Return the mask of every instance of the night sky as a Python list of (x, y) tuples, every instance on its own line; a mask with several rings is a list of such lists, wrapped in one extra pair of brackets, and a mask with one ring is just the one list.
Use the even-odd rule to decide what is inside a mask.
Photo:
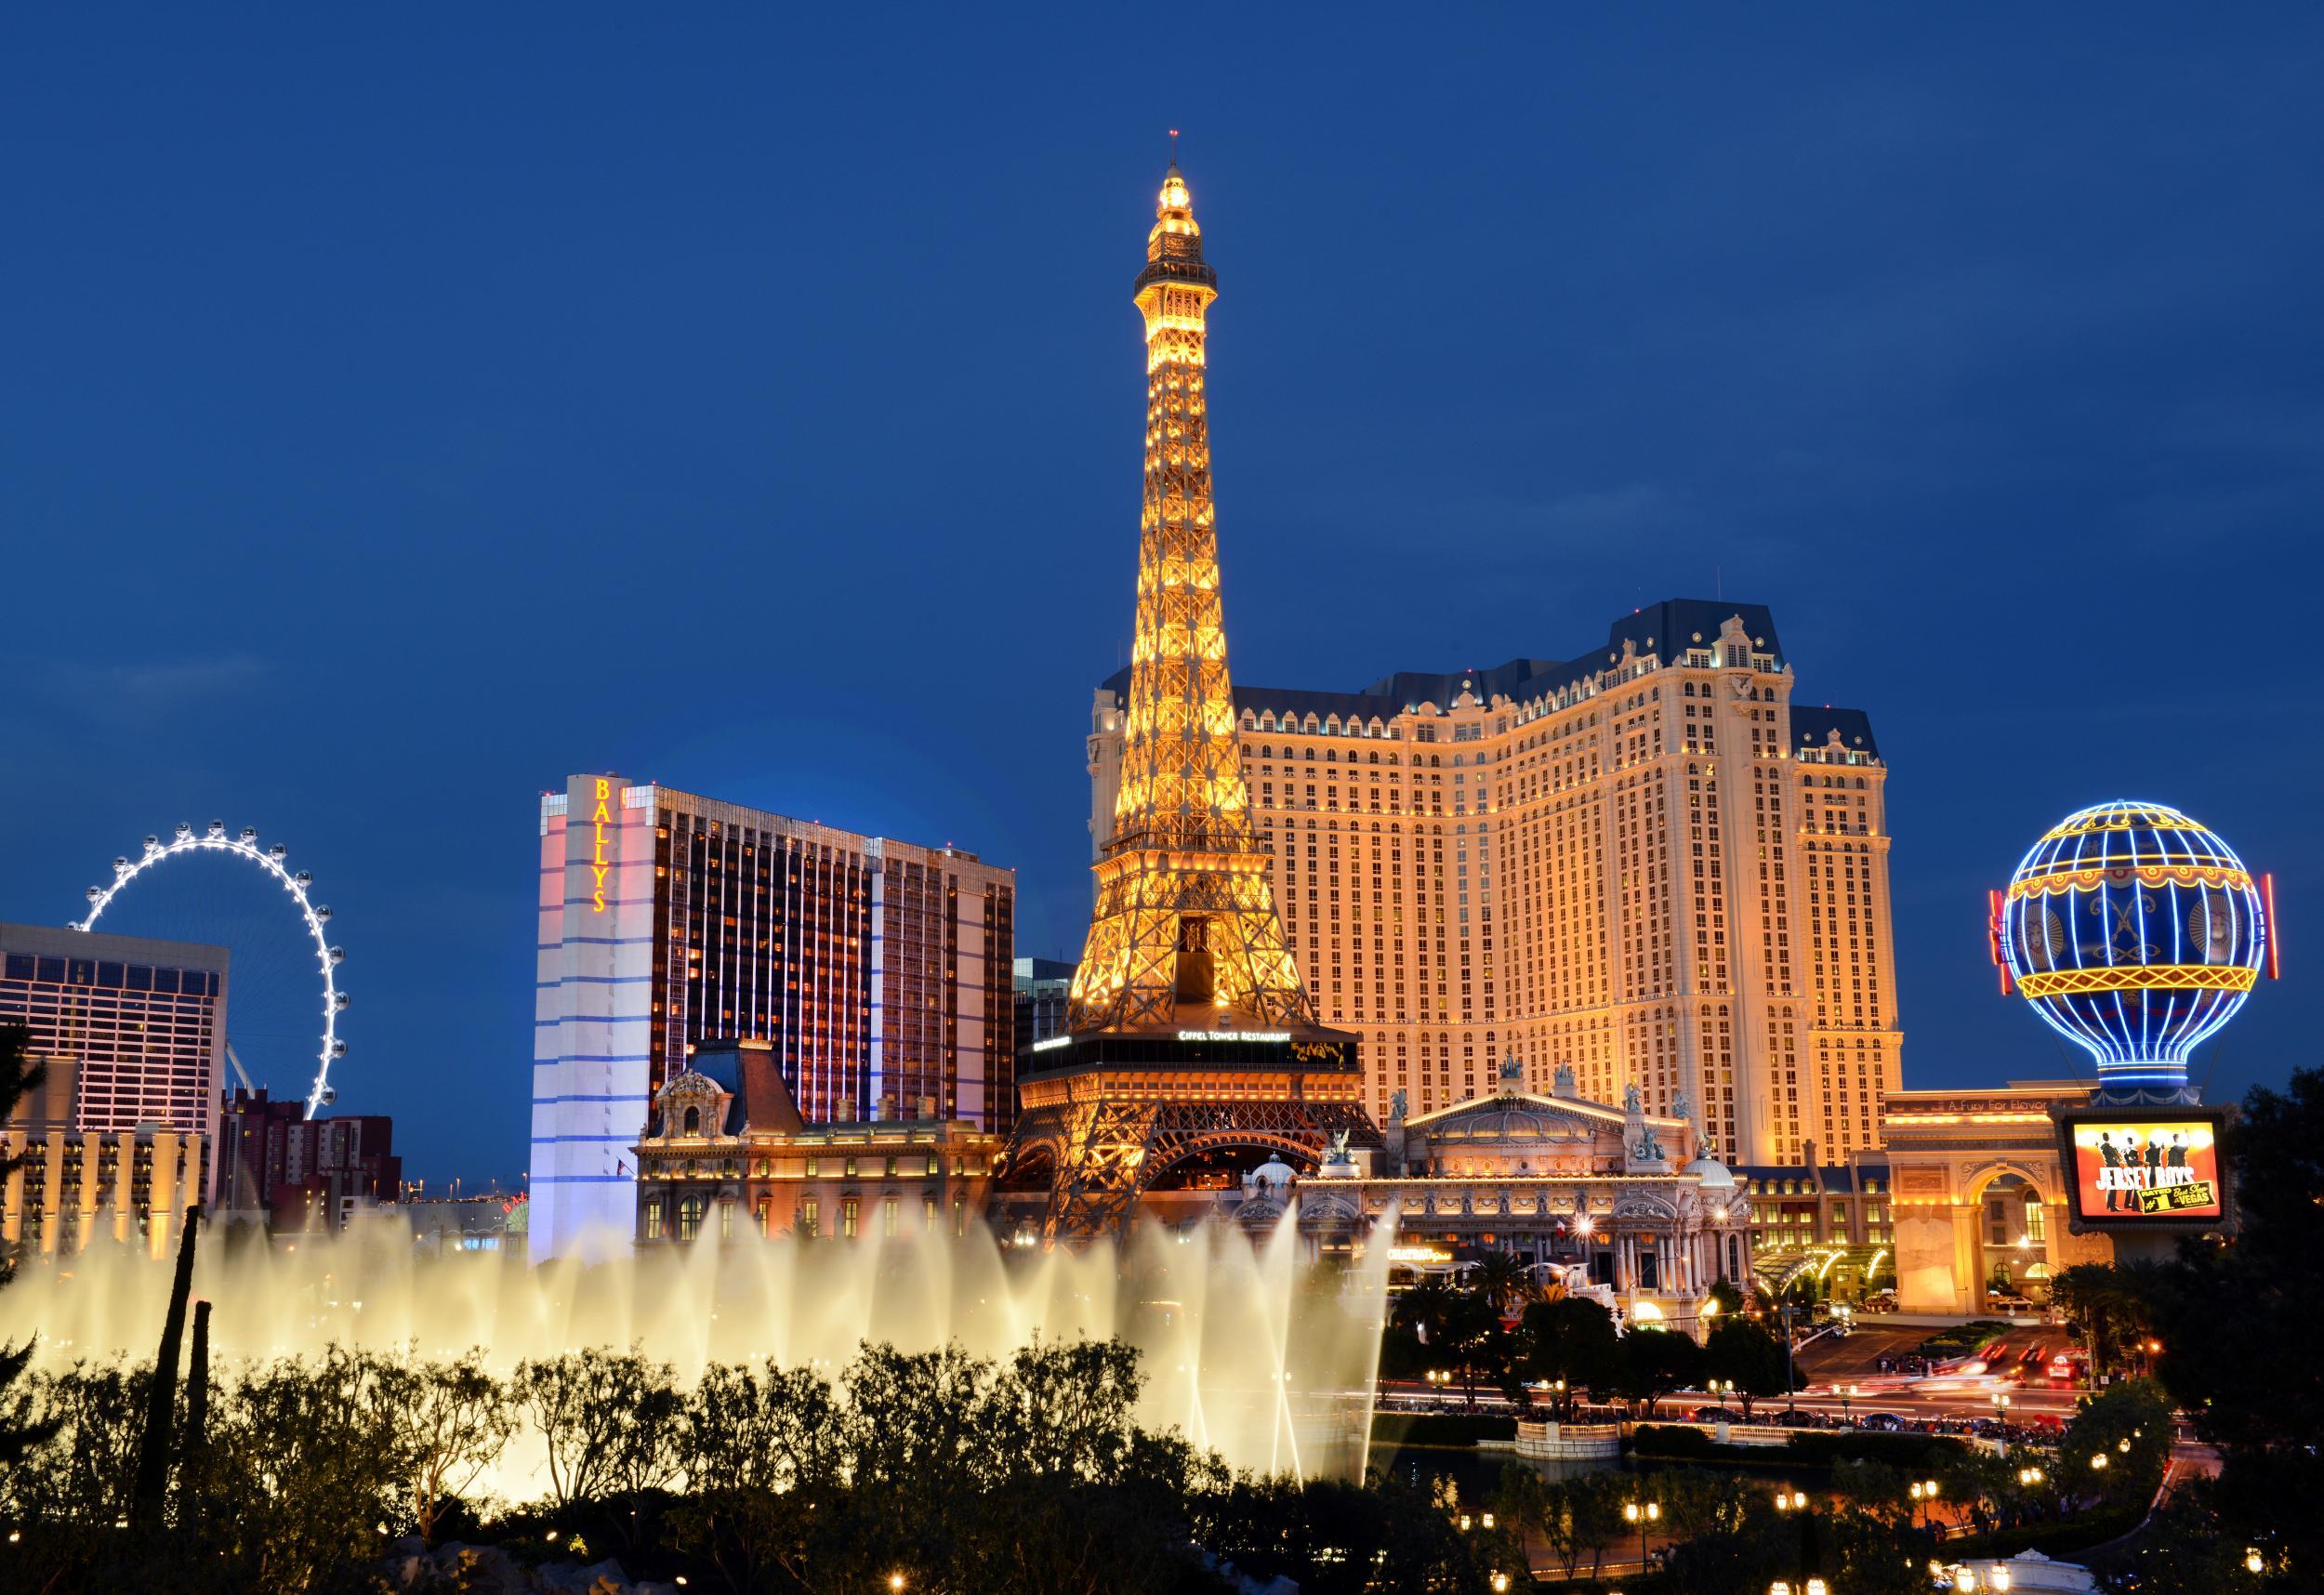
[(410, 1176), (517, 1177), (528, 1133), (537, 792), (604, 768), (856, 830), (966, 847), (1019, 870), (1021, 953), (1073, 956), (1086, 924), (1087, 705), (1129, 634), (1144, 382), (1132, 283), (1173, 126), (1223, 294), (1212, 315), (1213, 426), (1233, 667), (1248, 683), (1350, 690), (1386, 673), (1588, 654), (1631, 606), (1714, 592), (1772, 605), (1804, 700), (1868, 708), (1887, 760), (1907, 1085), (2062, 1074), (2061, 1049), (1986, 965), (1982, 894), (2064, 812), (2117, 795), (2177, 803), (2278, 876), (2289, 968), (2197, 1061), (2216, 1100), (2313, 1061), (2324, 944), (2324, 665), (2316, 538), (2324, 508), (2324, 18), (2313, 9), (1802, 7), (1448, 12), (1274, 7), (741, 8), (495, 7), (411, 11), (16, 8), (0, 31), (6, 336), (0, 346), (0, 746), (7, 769), (0, 918), (62, 923), (114, 855), (180, 819), (255, 825), (318, 876), (355, 995), (339, 1107), (392, 1114)]

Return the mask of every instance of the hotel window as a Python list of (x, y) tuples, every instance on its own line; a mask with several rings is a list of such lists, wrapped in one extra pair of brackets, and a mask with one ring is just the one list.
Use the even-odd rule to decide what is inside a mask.
[(967, 1209), (966, 1198), (956, 1197), (953, 1204), (953, 1232), (956, 1237), (964, 1237)]
[(938, 1176), (941, 1171), (941, 1161), (939, 1156), (935, 1154), (929, 1154), (926, 1159), (924, 1173), (929, 1176)]
[(812, 1238), (819, 1235), (819, 1202), (810, 1197), (799, 1202), (798, 1212), (797, 1228), (802, 1235)]
[(939, 1206), (937, 1198), (932, 1195), (923, 1197), (923, 1229), (931, 1232), (934, 1232), (937, 1226)]
[(898, 1234), (899, 1212), (899, 1202), (895, 1196), (888, 1196), (882, 1202), (882, 1216), (883, 1236), (892, 1238)]
[(851, 1156), (845, 1160), (844, 1174), (846, 1178), (852, 1179), (857, 1176), (857, 1158)]
[(849, 1197), (842, 1200), (842, 1221), (841, 1233), (843, 1238), (853, 1239), (858, 1235), (860, 1199), (853, 1197)]
[(733, 1237), (733, 1219), (735, 1204), (733, 1200), (723, 1200), (719, 1204), (720, 1222), (720, 1238), (724, 1241)]
[(641, 1213), (642, 1239), (654, 1240), (661, 1238), (663, 1225), (662, 1202), (656, 1197), (646, 1204)]
[(756, 1210), (758, 1232), (762, 1238), (771, 1232), (772, 1214), (772, 1201), (762, 1198), (757, 1205)]
[(816, 1178), (818, 1171), (818, 1159), (811, 1155), (805, 1159), (804, 1169), (804, 1175), (808, 1178)]
[(679, 1206), (677, 1238), (682, 1242), (693, 1242), (699, 1232), (706, 1199), (699, 1194), (690, 1194), (680, 1199)]

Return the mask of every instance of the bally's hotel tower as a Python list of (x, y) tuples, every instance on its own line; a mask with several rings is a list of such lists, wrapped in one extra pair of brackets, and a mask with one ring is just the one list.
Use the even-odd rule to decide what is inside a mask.
[(867, 837), (607, 774), (586, 774), (542, 797), (531, 1167), (532, 1246), (535, 1256), (599, 1255), (626, 1246), (635, 1225), (636, 1147), (654, 1094), (706, 1038), (768, 1042), (801, 1114), (809, 1122), (955, 1118), (995, 1131), (1007, 1129), (1013, 1100), (1013, 872), (983, 863), (971, 853)]

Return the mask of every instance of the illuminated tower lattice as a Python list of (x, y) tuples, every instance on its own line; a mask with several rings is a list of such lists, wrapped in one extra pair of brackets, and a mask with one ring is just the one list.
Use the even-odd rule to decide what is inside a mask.
[(1069, 999), (1067, 1033), (1029, 1048), (1019, 1079), (1021, 1114), (1004, 1164), (1010, 1184), (1049, 1183), (1043, 1238), (1074, 1241), (1126, 1232), (1142, 1194), (1198, 1172), (1212, 1177), (1239, 1161), (1272, 1155), (1314, 1172), (1333, 1142), (1377, 1149), (1381, 1138), (1361, 1104), (1362, 1076), (1355, 1036), (1321, 1027), (1286, 942), (1240, 766), (1225, 650), (1207, 420), (1204, 318), (1217, 292), (1184, 181), (1174, 164), (1166, 177), (1135, 297), (1147, 331), (1148, 407), (1135, 635), (1115, 831), (1096, 866), (1097, 906)]
[(1314, 1024), (1315, 1014), (1285, 941), (1239, 763), (1225, 644), (1207, 419), (1206, 312), (1218, 293), (1184, 181), (1174, 163), (1164, 182), (1135, 295), (1146, 328), (1148, 395), (1137, 608), (1122, 770), (1113, 837), (1097, 867), (1097, 906), (1070, 998), (1072, 1030), (1174, 1029), (1185, 1019), (1208, 1027), (1230, 1016), (1261, 1025)]

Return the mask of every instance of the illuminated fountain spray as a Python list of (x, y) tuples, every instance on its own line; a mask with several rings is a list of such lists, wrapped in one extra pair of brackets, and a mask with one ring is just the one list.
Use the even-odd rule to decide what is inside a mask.
[[(661, 1251), (595, 1266), (556, 1261), (530, 1269), (489, 1255), (418, 1251), (400, 1218), (359, 1219), (343, 1236), (306, 1236), (292, 1244), (226, 1246), (218, 1231), (205, 1237), (193, 1291), (213, 1303), (213, 1355), (228, 1360), (308, 1355), (333, 1342), (442, 1358), (482, 1346), (496, 1369), (591, 1345), (640, 1348), (691, 1383), (707, 1362), (768, 1361), (837, 1373), (865, 1341), (918, 1352), (949, 1344), (994, 1359), (1037, 1340), (1119, 1338), (1139, 1348), (1146, 1378), (1141, 1421), (1155, 1430), (1172, 1429), (1241, 1470), (1307, 1474), (1360, 1470), (1382, 1322), (1385, 1248), (1349, 1273), (1317, 1272), (1302, 1261), (1294, 1217), (1253, 1239), (1224, 1224), (1181, 1233), (1142, 1225), (1129, 1245), (1044, 1251), (1004, 1247), (987, 1233), (867, 1244), (747, 1239)], [(169, 1291), (170, 1270), (109, 1240), (68, 1260), (26, 1267), (0, 1298), (0, 1340), (39, 1332), (43, 1363), (151, 1357)], [(501, 1492), (516, 1498), (530, 1494), (528, 1448), (519, 1447)]]

